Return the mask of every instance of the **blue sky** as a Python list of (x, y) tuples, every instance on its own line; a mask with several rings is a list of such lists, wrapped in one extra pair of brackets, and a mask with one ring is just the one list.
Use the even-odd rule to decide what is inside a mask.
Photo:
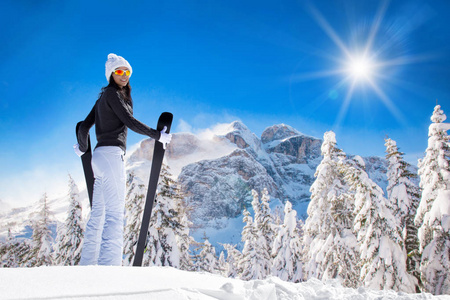
[[(412, 0), (380, 1), (369, 0), (269, 1), (3, 1), (1, 15), (5, 23), (0, 33), (3, 44), (0, 51), (5, 72), (0, 80), (3, 95), (0, 99), (0, 199), (15, 205), (36, 201), (45, 191), (50, 194), (66, 189), (67, 172), (81, 181), (81, 166), (72, 149), (75, 124), (87, 115), (105, 83), (104, 66), (107, 55), (112, 52), (125, 57), (133, 67), (132, 84), (136, 118), (153, 127), (161, 111), (171, 111), (174, 115), (173, 132), (207, 128), (219, 123), (240, 120), (259, 136), (268, 125), (285, 123), (306, 134), (321, 138), (326, 130), (335, 130), (339, 147), (351, 154), (384, 156), (384, 139), (386, 135), (395, 140), (412, 163), (422, 156), (427, 146), (427, 133), (431, 115), (437, 99), (444, 111), (450, 113), (450, 30), (449, 26), (450, 1), (424, 1)], [(367, 77), (355, 77), (347, 71), (347, 63), (365, 53), (371, 64)], [(144, 137), (130, 132), (128, 146), (136, 143)]]

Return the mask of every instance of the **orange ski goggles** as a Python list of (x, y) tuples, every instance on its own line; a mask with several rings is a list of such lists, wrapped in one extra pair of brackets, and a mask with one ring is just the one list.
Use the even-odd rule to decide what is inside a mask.
[(114, 71), (115, 74), (120, 76), (127, 75), (125, 76), (130, 76), (131, 72), (130, 70), (124, 70), (118, 69)]

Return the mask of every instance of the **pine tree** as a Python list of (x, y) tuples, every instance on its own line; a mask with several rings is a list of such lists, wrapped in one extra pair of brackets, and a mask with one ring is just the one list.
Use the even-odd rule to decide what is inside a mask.
[(136, 176), (134, 172), (128, 174), (126, 185), (127, 185), (127, 194), (125, 199), (126, 203), (125, 208), (125, 217), (126, 223), (124, 231), (124, 247), (123, 252), (124, 254), (123, 265), (132, 265), (141, 225), (142, 215), (146, 194), (146, 187), (140, 179)]
[(178, 214), (180, 217), (180, 224), (182, 225), (177, 232), (177, 242), (180, 253), (180, 264), (179, 268), (182, 270), (190, 271), (194, 269), (194, 265), (191, 252), (190, 247), (195, 244), (195, 240), (190, 234), (190, 229), (191, 223), (188, 219), (186, 212), (186, 206), (182, 204), (179, 204), (178, 209)]
[(292, 209), (291, 203), (288, 200), (285, 205), (285, 213), (284, 222), (277, 236), (274, 241), (272, 249), (272, 256), (274, 257), (272, 274), (286, 281), (299, 282), (303, 279), (302, 262), (302, 244), (298, 228), (297, 227), (296, 211)]
[(191, 246), (196, 244), (196, 242), (190, 234), (190, 229), (193, 225), (189, 218), (192, 211), (192, 207), (190, 207), (186, 204), (185, 199), (186, 197), (177, 181), (170, 180), (171, 177), (170, 170), (167, 166), (168, 177), (170, 181), (171, 194), (171, 198), (174, 204), (176, 223), (177, 221), (178, 225), (175, 229), (176, 235), (176, 241), (178, 246), (179, 252), (179, 269), (184, 270), (190, 271), (194, 269), (194, 263), (192, 259), (192, 255)]
[(217, 270), (221, 275), (226, 276), (226, 273), (228, 269), (228, 266), (225, 257), (224, 251), (221, 251), (217, 262), (218, 270)]
[(415, 291), (415, 281), (413, 276), (407, 273), (406, 266), (406, 252), (403, 246), (402, 231), (399, 222), (394, 216), (394, 208), (390, 202), (384, 197), (382, 189), (372, 181), (364, 170), (364, 162), (360, 157), (356, 157), (352, 165), (347, 168), (347, 179), (355, 193), (355, 216), (353, 228), (357, 233), (357, 239), (360, 246), (361, 268), (360, 280), (367, 287), (375, 289), (392, 289), (398, 291), (402, 291), (411, 293)]
[(255, 250), (258, 255), (258, 266), (262, 273), (260, 274), (261, 278), (265, 278), (271, 274), (272, 259), (271, 254), (271, 245), (272, 245), (274, 236), (273, 231), (273, 222), (270, 213), (269, 203), (270, 199), (267, 189), (263, 189), (261, 200), (260, 202), (258, 193), (254, 190), (252, 190), (252, 194), (253, 198), (252, 205), (255, 215), (253, 224), (255, 237), (256, 241), (255, 246)]
[(324, 140), (321, 148), (323, 158), (315, 173), (316, 180), (311, 187), (311, 200), (307, 210), (308, 214), (304, 228), (304, 254), (306, 278), (314, 277), (320, 279), (340, 278), (344, 286), (353, 287), (358, 285), (359, 266), (355, 263), (359, 260), (359, 253), (355, 235), (352, 230), (354, 215), (353, 216), (354, 202), (353, 196), (349, 192), (349, 188), (345, 179), (345, 153), (336, 147), (336, 140), (334, 132), (330, 131), (324, 134)]
[[(400, 219), (400, 226), (402, 230), (405, 250), (407, 254), (407, 271), (419, 280), (420, 276), (418, 271), (420, 262), (419, 245), (417, 234), (417, 228), (414, 223), (414, 220), (419, 202), (420, 196), (420, 190), (410, 179), (418, 177), (407, 169), (411, 166), (403, 160), (403, 154), (399, 151), (395, 141), (389, 138), (385, 139), (386, 153), (386, 159), (388, 162), (388, 173), (387, 171), (388, 182), (387, 193), (389, 202), (392, 204), (395, 216)], [(417, 282), (416, 291), (419, 291)]]
[(243, 271), (243, 270), (239, 268), (239, 263), (242, 259), (242, 253), (238, 250), (236, 249), (236, 245), (227, 244), (223, 244), (224, 249), (227, 251), (226, 265), (227, 269), (225, 271), (225, 275), (226, 277), (237, 278)]
[(14, 252), (15, 252), (14, 238), (13, 236), (10, 228), (8, 228), (8, 233), (5, 242), (0, 244), (0, 267), (6, 268), (10, 268), (18, 266), (17, 265), (16, 257)]
[(260, 246), (265, 244), (265, 238), (259, 235), (254, 225), (253, 220), (248, 210), (244, 208), (244, 216), (243, 220), (246, 224), (243, 229), (242, 234), (242, 241), (245, 243), (242, 251), (242, 256), (238, 268), (243, 271), (239, 275), (242, 280), (265, 279), (268, 275), (267, 264), (267, 249)]
[(70, 202), (68, 214), (65, 223), (59, 226), (55, 245), (55, 256), (54, 260), (56, 265), (77, 265), (81, 257), (81, 252), (83, 240), (82, 206), (80, 200), (78, 188), (71, 176), (69, 175), (69, 195)]
[(187, 209), (183, 202), (183, 198), (181, 190), (171, 176), (168, 166), (163, 165), (160, 178), (161, 181), (154, 212), (151, 218), (148, 239), (145, 261), (148, 261), (149, 265), (164, 266), (171, 266), (176, 268), (191, 269), (193, 264), (189, 255), (189, 247), (193, 240), (189, 235), (189, 222), (186, 216)]
[(171, 200), (162, 196), (160, 191), (157, 197), (150, 223), (146, 253), (149, 257), (150, 266), (168, 266), (179, 267), (179, 253), (174, 231), (174, 227), (178, 225), (175, 219), (174, 213), (175, 213)]
[(324, 134), (324, 140), (321, 147), (321, 151), (323, 158), (321, 162), (318, 166), (315, 173), (315, 180), (310, 189), (311, 195), (307, 211), (308, 216), (305, 222), (304, 244), (305, 272), (306, 278), (316, 278), (321, 279), (323, 272), (321, 266), (323, 255), (318, 255), (319, 250), (323, 247), (332, 218), (330, 214), (330, 210), (331, 206), (327, 198), (329, 191), (334, 180), (334, 170), (336, 170), (335, 158), (337, 149), (334, 133), (330, 131)]
[(0, 267), (8, 267), (7, 265), (8, 257), (10, 250), (9, 241), (10, 233), (10, 229), (8, 229), (8, 234), (7, 238), (5, 242), (1, 242), (0, 240)]
[(219, 273), (219, 269), (218, 260), (216, 256), (215, 249), (206, 238), (202, 244), (201, 242), (201, 246), (195, 263), (197, 272), (198, 271), (203, 271), (211, 273)]
[[(146, 247), (144, 251), (143, 262), (142, 266), (160, 266), (164, 263), (166, 263), (164, 250), (160, 240), (159, 235), (158, 229), (152, 226), (152, 220), (150, 220), (150, 224), (147, 236), (147, 242)], [(164, 260), (161, 262), (161, 258)]]
[(270, 196), (266, 187), (261, 193), (261, 201), (259, 205), (259, 210), (258, 208), (259, 215), (257, 216), (255, 211), (255, 222), (258, 226), (258, 230), (266, 240), (268, 246), (268, 250), (271, 254), (271, 246), (272, 246), (275, 234), (274, 229), (274, 221), (272, 217), (269, 202), (270, 204)]
[(418, 234), (420, 245), (420, 249), (422, 256), (420, 268), (422, 282), (426, 291), (436, 295), (445, 294), (450, 294), (450, 178), (449, 159), (450, 155), (449, 136), (447, 132), (450, 128), (450, 124), (444, 123), (446, 116), (438, 104), (434, 109), (431, 119), (432, 123), (429, 128), (429, 134), (428, 145), (424, 159), (419, 161), (418, 168), (419, 166), (420, 186), (422, 189), (422, 195), (415, 220), (416, 225), (419, 226)]
[(242, 273), (238, 273), (241, 279), (246, 280), (257, 279), (258, 274), (255, 274), (253, 267), (256, 263), (255, 245), (256, 235), (253, 223), (253, 219), (247, 209), (244, 209), (243, 214), (243, 220), (246, 224), (243, 229), (241, 236), (242, 242), (244, 242), (244, 246), (242, 252), (242, 257), (239, 263), (238, 268), (242, 270)]
[(52, 253), (52, 239), (50, 227), (50, 210), (48, 206), (48, 198), (46, 192), (40, 200), (41, 208), (36, 219), (33, 223), (32, 246), (32, 254), (33, 260), (31, 261), (31, 265), (36, 267), (46, 265), (44, 266), (49, 266), (53, 264)]
[(6, 242), (3, 246), (3, 250), (0, 250), (1, 263), (0, 267), (16, 268), (17, 267), (30, 267), (34, 261), (32, 250), (31, 243), (29, 239), (24, 239), (20, 240), (14, 237), (10, 229), (8, 229), (8, 234)]

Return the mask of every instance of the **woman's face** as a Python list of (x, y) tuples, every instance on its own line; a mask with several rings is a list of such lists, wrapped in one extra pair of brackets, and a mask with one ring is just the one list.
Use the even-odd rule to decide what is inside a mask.
[[(129, 80), (129, 76), (126, 75), (126, 72), (123, 72), (123, 75), (119, 75), (114, 72), (113, 71), (112, 75), (115, 82), (119, 87), (124, 87), (128, 84)], [(126, 67), (120, 67), (115, 70), (119, 70), (128, 71), (128, 68)]]

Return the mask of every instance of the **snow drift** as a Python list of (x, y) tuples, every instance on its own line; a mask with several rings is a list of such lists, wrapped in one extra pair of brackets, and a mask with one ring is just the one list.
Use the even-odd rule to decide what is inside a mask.
[(355, 289), (344, 288), (336, 281), (330, 281), (326, 283), (313, 279), (306, 282), (296, 284), (283, 281), (275, 276), (264, 280), (243, 281), (238, 279), (232, 279), (208, 273), (189, 272), (167, 267), (151, 267), (147, 268), (127, 267), (106, 267), (92, 266), (82, 267), (75, 267), (52, 267), (0, 269), (0, 299), (66, 299), (70, 298), (83, 299), (121, 299), (184, 300), (189, 299), (210, 300), (214, 299), (229, 300), (328, 299), (396, 299), (406, 300), (413, 299), (450, 299), (450, 296), (433, 296), (429, 294), (408, 294), (391, 291), (376, 291), (363, 288)]

